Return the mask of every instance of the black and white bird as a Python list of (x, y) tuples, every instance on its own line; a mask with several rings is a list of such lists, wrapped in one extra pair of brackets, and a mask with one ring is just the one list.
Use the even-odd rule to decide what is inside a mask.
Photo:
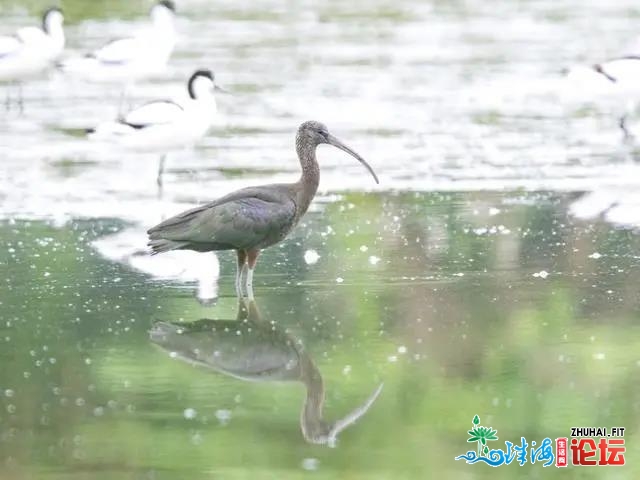
[(206, 134), (213, 122), (217, 109), (214, 90), (225, 91), (216, 85), (214, 74), (209, 70), (202, 69), (194, 72), (189, 79), (187, 85), (188, 98), (180, 100), (165, 99), (152, 101), (130, 111), (116, 120), (103, 123), (88, 132), (89, 140), (106, 142), (111, 146), (116, 146), (133, 152), (156, 152), (161, 155), (158, 169), (157, 182), (161, 193), (165, 158), (169, 151), (193, 145)]
[(63, 62), (60, 66), (64, 72), (87, 81), (99, 83), (113, 83), (121, 85), (124, 89), (123, 94), (136, 81), (160, 75), (164, 72), (176, 44), (175, 13), (175, 5), (170, 1), (163, 0), (154, 5), (150, 12), (151, 23), (149, 27), (133, 36), (114, 40), (104, 45), (100, 48), (80, 58), (73, 58)]
[[(25, 27), (20, 29), (12, 36), (0, 36), (0, 83), (18, 84), (18, 103), (22, 108), (22, 82), (40, 75), (58, 59), (64, 50), (65, 40), (63, 25), (64, 19), (62, 11), (55, 7), (47, 10), (42, 14), (42, 27)], [(11, 99), (8, 89), (6, 103), (8, 109)]]
[(640, 101), (640, 55), (628, 55), (589, 66), (577, 66), (569, 69), (567, 76), (568, 85), (572, 95), (587, 97), (594, 102), (605, 102), (610, 105), (619, 117), (618, 123), (624, 134), (625, 138), (630, 138), (631, 134), (627, 127), (627, 117), (637, 106)]

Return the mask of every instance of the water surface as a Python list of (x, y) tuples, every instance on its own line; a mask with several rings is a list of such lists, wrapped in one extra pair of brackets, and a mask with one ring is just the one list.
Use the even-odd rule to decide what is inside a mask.
[[(456, 478), (466, 475), (529, 476), (538, 466), (512, 466), (492, 471), (452, 461), (467, 450), (466, 433), (476, 412), (504, 438), (564, 436), (575, 425), (626, 425), (628, 466), (614, 478), (633, 478), (640, 391), (637, 387), (640, 364), (637, 235), (602, 224), (583, 223), (566, 216), (567, 195), (541, 194), (456, 194), (348, 195), (308, 218), (282, 246), (265, 251), (256, 280), (256, 295), (263, 322), (308, 354), (322, 376), (326, 392), (325, 417), (334, 421), (364, 401), (379, 383), (385, 383), (381, 394), (362, 419), (339, 436), (336, 448), (309, 444), (300, 431), (300, 411), (306, 391), (299, 381), (247, 381), (183, 362), (179, 345), (164, 351), (152, 343), (149, 332), (154, 322), (182, 322), (186, 327), (204, 319), (221, 326), (225, 340), (211, 347), (211, 355), (237, 353), (234, 366), (288, 343), (261, 337), (236, 320), (237, 301), (232, 290), (234, 262), (231, 254), (221, 257), (218, 298), (213, 306), (202, 306), (195, 297), (195, 283), (155, 281), (125, 266), (104, 260), (91, 246), (91, 240), (127, 227), (117, 221), (74, 222), (62, 230), (39, 222), (5, 222), (0, 231), (8, 246), (1, 260), (8, 272), (3, 287), (2, 363), (7, 366), (0, 377), (3, 393), (0, 420), (6, 478), (70, 478), (249, 478), (299, 478), (311, 469), (324, 478), (406, 478), (434, 474)], [(582, 470), (571, 469), (561, 474), (582, 478)], [(558, 475), (554, 467), (543, 475)]]
[[(0, 120), (0, 365), (0, 479), (315, 478), (476, 478), (503, 477), (638, 478), (640, 397), (639, 239), (634, 229), (640, 226), (636, 145), (620, 141), (614, 105), (578, 102), (560, 72), (569, 65), (599, 61), (633, 48), (640, 12), (634, 1), (364, 1), (287, 2), (265, 0), (254, 3), (178, 1), (180, 41), (166, 76), (135, 86), (133, 102), (182, 93), (184, 81), (195, 68), (210, 67), (233, 96), (219, 96), (219, 122), (198, 147), (170, 154), (163, 198), (158, 199), (155, 181), (156, 157), (98, 149), (84, 140), (81, 131), (115, 115), (118, 90), (82, 83), (56, 73), (25, 86), (25, 113), (7, 112)], [(146, 251), (144, 230), (184, 208), (256, 182), (289, 181), (299, 175), (292, 142), (297, 124), (312, 118), (320, 120), (370, 162), (382, 178), (379, 188), (359, 165), (335, 149), (319, 148), (323, 180), (310, 212), (285, 242), (263, 253), (254, 279), (260, 323), (237, 321), (233, 254), (174, 253), (151, 258)], [(567, 436), (573, 426), (626, 426), (627, 466), (619, 469), (554, 469), (534, 465), (491, 468), (453, 461), (470, 448), (466, 440), (474, 414), (499, 431), (500, 441)], [(143, 25), (149, 2), (64, 2), (70, 56), (78, 55)], [(333, 422), (364, 403), (381, 383), (383, 388), (364, 416), (340, 434), (334, 447), (309, 443), (302, 430), (307, 374), (323, 384), (322, 421)], [(49, 3), (0, 1), (3, 34), (34, 19)], [(158, 345), (158, 322), (179, 324), (186, 334), (170, 345)], [(186, 363), (196, 348), (208, 361)]]

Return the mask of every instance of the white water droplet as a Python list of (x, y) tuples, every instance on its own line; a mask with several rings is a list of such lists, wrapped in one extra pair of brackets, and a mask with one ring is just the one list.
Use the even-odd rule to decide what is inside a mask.
[(318, 469), (320, 463), (318, 459), (314, 458), (306, 458), (302, 461), (301, 465), (304, 470), (310, 471), (314, 471)]
[(549, 273), (547, 271), (543, 270), (539, 272), (533, 274), (533, 277), (545, 279), (549, 276)]
[(232, 416), (232, 412), (230, 410), (226, 409), (220, 409), (216, 410), (215, 415), (218, 420), (221, 424), (226, 424), (230, 421)]
[(321, 256), (317, 253), (317, 251), (311, 249), (304, 252), (304, 260), (306, 264), (311, 265), (316, 264)]
[(193, 419), (197, 416), (197, 412), (195, 409), (191, 408), (186, 408), (183, 412), (183, 414), (184, 418), (189, 420)]

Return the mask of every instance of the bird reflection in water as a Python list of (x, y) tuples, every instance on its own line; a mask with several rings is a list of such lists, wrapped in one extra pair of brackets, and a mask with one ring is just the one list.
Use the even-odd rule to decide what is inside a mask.
[(236, 320), (217, 320), (203, 319), (190, 323), (177, 324), (166, 322), (155, 322), (150, 331), (150, 340), (175, 358), (214, 370), (241, 380), (267, 382), (286, 381), (301, 382), (305, 385), (306, 393), (300, 416), (300, 424), (303, 436), (309, 443), (335, 446), (338, 434), (352, 425), (366, 413), (380, 394), (383, 384), (379, 385), (364, 403), (360, 405), (343, 418), (333, 422), (323, 420), (323, 404), (325, 396), (324, 382), (321, 373), (298, 339), (292, 337), (276, 325), (263, 319), (254, 300), (245, 300), (238, 298), (238, 312)]

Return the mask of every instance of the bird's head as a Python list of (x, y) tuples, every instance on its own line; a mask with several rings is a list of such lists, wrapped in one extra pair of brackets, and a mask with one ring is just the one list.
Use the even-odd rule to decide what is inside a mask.
[(212, 71), (205, 69), (199, 69), (192, 74), (188, 82), (188, 90), (189, 96), (193, 99), (203, 98), (212, 95), (215, 88), (215, 76)]
[(378, 178), (372, 168), (361, 156), (330, 133), (327, 128), (323, 123), (316, 121), (308, 121), (301, 124), (297, 133), (297, 143), (314, 146), (322, 144), (329, 144), (351, 155), (364, 165), (371, 174), (377, 183), (379, 183)]
[(194, 100), (200, 98), (211, 97), (214, 91), (216, 91), (229, 94), (229, 92), (216, 84), (214, 74), (211, 70), (205, 69), (199, 69), (192, 74), (188, 82), (188, 92), (190, 97)]
[(64, 21), (63, 13), (61, 9), (57, 7), (53, 7), (46, 10), (43, 15), (42, 19), (43, 29), (45, 32), (50, 33), (52, 29), (61, 27)]
[(172, 1), (162, 0), (155, 4), (152, 8), (150, 14), (152, 21), (155, 25), (158, 25), (166, 23), (172, 23), (174, 19), (176, 10), (175, 5)]
[(310, 390), (307, 391), (307, 400), (304, 405), (301, 416), (301, 427), (304, 438), (310, 443), (322, 445), (326, 445), (332, 448), (336, 446), (339, 434), (352, 425), (365, 415), (382, 391), (383, 384), (380, 384), (366, 400), (364, 403), (358, 406), (352, 411), (342, 418), (334, 422), (329, 423), (322, 419), (321, 403), (315, 403), (315, 410), (313, 407), (314, 403), (309, 401)]

